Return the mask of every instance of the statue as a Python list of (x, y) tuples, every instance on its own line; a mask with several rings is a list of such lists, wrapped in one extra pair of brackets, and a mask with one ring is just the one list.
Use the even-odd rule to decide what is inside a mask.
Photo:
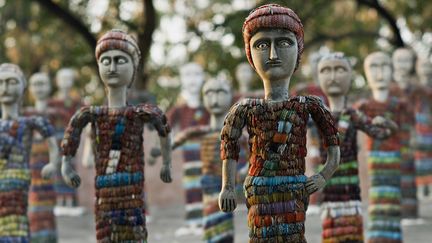
[(63, 154), (61, 172), (66, 183), (75, 188), (80, 185), (80, 178), (71, 165), (72, 159), (78, 148), (82, 130), (90, 122), (92, 127), (91, 131), (95, 150), (95, 163), (96, 175), (95, 182), (96, 194), (95, 207), (96, 237), (98, 242), (129, 242), (133, 241), (146, 242), (147, 237), (146, 220), (144, 212), (144, 202), (142, 197), (144, 182), (144, 173), (143, 131), (145, 123), (151, 123), (158, 132), (160, 137), (163, 165), (160, 174), (161, 180), (167, 183), (171, 182), (171, 154), (169, 134), (170, 128), (167, 124), (166, 117), (156, 106), (149, 104), (143, 104), (135, 106), (127, 105), (127, 90), (135, 79), (140, 57), (140, 50), (134, 38), (121, 30), (111, 30), (103, 35), (98, 41), (95, 53), (99, 69), (100, 76), (106, 89), (108, 101), (108, 106), (86, 106), (77, 111), (68, 124), (62, 144)]
[[(33, 134), (33, 141), (30, 159), (30, 168), (32, 175), (29, 193), (28, 212), (30, 227), (31, 242), (49, 243), (53, 243), (57, 242), (57, 233), (55, 216), (53, 211), (56, 204), (56, 194), (54, 188), (54, 181), (50, 179), (43, 179), (41, 173), (41, 168), (49, 162), (49, 147), (44, 138), (37, 133)], [(52, 88), (48, 74), (41, 72), (32, 75), (29, 80), (29, 91), (35, 102), (34, 107), (27, 107), (24, 111), (25, 116), (41, 116), (49, 120), (52, 125), (61, 122), (61, 117), (67, 114), (61, 114), (62, 110), (57, 111), (56, 109), (48, 106), (48, 101), (51, 94)]]
[[(180, 78), (181, 84), (180, 99), (180, 103), (171, 108), (167, 113), (168, 121), (174, 132), (183, 130), (192, 126), (203, 125), (207, 125), (209, 120), (209, 114), (202, 105), (201, 100), (201, 89), (205, 78), (203, 69), (198, 63), (187, 63), (180, 68)], [(181, 147), (183, 154), (184, 171), (183, 174), (183, 186), (185, 190), (186, 208), (186, 227), (181, 227), (176, 231), (176, 235), (180, 235), (192, 233), (201, 234), (200, 227), (202, 223), (202, 189), (200, 186), (202, 161), (200, 159), (200, 141), (196, 139), (191, 139)]]
[[(387, 121), (384, 117), (377, 116), (373, 120), (366, 116), (361, 112), (347, 106), (348, 94), (352, 80), (352, 68), (350, 63), (343, 53), (331, 53), (323, 56), (319, 62), (318, 69), (318, 75), (321, 88), (327, 96), (334, 121), (336, 122), (341, 144), (341, 155), (340, 164), (334, 175), (326, 184), (323, 190), (323, 201), (321, 206), (322, 216), (323, 237), (322, 242), (364, 242), (363, 231), (363, 221), (361, 205), (359, 167), (357, 159), (358, 150), (357, 139), (357, 131), (359, 130), (376, 139), (382, 139), (386, 138), (396, 131), (397, 125), (391, 121)], [(325, 152), (322, 146), (323, 153), (321, 153), (324, 161)]]
[[(378, 139), (374, 139), (370, 137), (366, 137), (366, 148), (368, 151), (368, 172), (370, 180), (369, 197), (369, 203), (368, 207), (369, 217), (367, 236), (367, 242), (372, 243), (385, 242), (389, 241), (394, 242), (402, 242), (401, 213), (401, 150), (402, 146), (401, 139), (401, 135), (399, 132), (384, 140)], [(390, 85), (392, 78), (392, 62), (390, 56), (383, 52), (375, 52), (368, 55), (364, 61), (364, 68), (368, 84), (372, 92), (372, 98), (358, 103), (358, 109), (370, 117), (382, 116), (395, 122), (400, 128), (404, 125), (411, 116), (407, 113), (408, 109), (405, 103), (396, 97), (389, 96), (390, 92)]]
[(54, 130), (46, 118), (39, 116), (33, 116), (25, 117), (19, 116), (19, 109), (26, 85), (26, 80), (20, 68), (13, 64), (5, 63), (0, 65), (0, 100), (2, 112), (2, 116), (0, 122), (0, 184), (1, 188), (0, 195), (0, 202), (1, 206), (0, 215), (0, 222), (1, 226), (0, 235), (0, 242), (29, 242), (29, 229), (27, 212), (28, 200), (28, 195), (31, 178), (31, 172), (29, 168), (29, 162), (34, 132), (38, 132), (48, 143), (49, 153), (49, 163), (44, 166), (41, 173), (44, 178), (50, 177), (59, 167), (59, 152), (57, 142), (54, 136)]
[(238, 100), (242, 98), (252, 97), (250, 98), (257, 97), (261, 97), (264, 95), (262, 90), (257, 91), (253, 91), (252, 88), (252, 84), (254, 80), (255, 76), (254, 70), (252, 68), (247, 62), (242, 62), (236, 67), (235, 74), (236, 79), (239, 85), (239, 89), (237, 94), (236, 94), (234, 100)]
[[(56, 132), (56, 136), (60, 142), (64, 135), (64, 129), (66, 128), (67, 124), (77, 109), (81, 106), (81, 102), (77, 97), (73, 97), (71, 91), (75, 81), (76, 73), (74, 69), (70, 68), (61, 68), (56, 75), (56, 82), (58, 90), (54, 98), (50, 99), (48, 103), (49, 107), (56, 110), (61, 113), (62, 120), (58, 119), (54, 124)], [(72, 209), (78, 206), (77, 190), (66, 185), (59, 171), (55, 179), (55, 187), (57, 198), (56, 214), (61, 215), (68, 215), (72, 213)]]
[[(312, 96), (298, 96), (290, 97), (288, 89), (293, 72), (298, 68), (303, 50), (303, 27), (299, 18), (291, 9), (275, 4), (267, 4), (253, 10), (246, 19), (243, 25), (243, 35), (247, 58), (262, 80), (265, 93), (265, 99), (244, 99), (234, 105), (226, 116), (221, 133), (222, 185), (219, 197), (219, 206), (223, 212), (231, 212), (236, 208), (235, 193), (235, 183), (236, 163), (239, 151), (239, 139), (245, 126), (249, 134), (250, 166), (244, 185), (248, 210), (249, 242), (306, 242), (304, 222), (310, 194), (322, 188), (337, 168), (340, 158), (338, 133), (330, 113), (319, 98)], [(327, 161), (320, 172), (310, 177), (305, 177), (306, 135), (306, 127), (310, 114), (322, 135), (328, 151)]]
[(423, 56), (416, 61), (416, 72), (418, 76), (420, 86), (416, 95), (416, 106), (415, 110), (416, 114), (416, 141), (415, 162), (417, 174), (416, 182), (418, 190), (418, 196), (420, 199), (432, 197), (432, 124), (432, 115), (431, 111), (432, 107), (432, 62)]
[(415, 115), (414, 113), (416, 96), (420, 95), (415, 75), (415, 65), (416, 55), (411, 49), (405, 48), (399, 48), (394, 51), (392, 58), (393, 68), (393, 79), (396, 83), (391, 88), (391, 94), (404, 101), (407, 106), (409, 118), (402, 126), (399, 133), (401, 137), (402, 148), (401, 151), (401, 189), (402, 217), (405, 219), (414, 219), (418, 217), (418, 207), (416, 181), (415, 183), (416, 173), (413, 150), (412, 147), (412, 142), (414, 138), (415, 126)]

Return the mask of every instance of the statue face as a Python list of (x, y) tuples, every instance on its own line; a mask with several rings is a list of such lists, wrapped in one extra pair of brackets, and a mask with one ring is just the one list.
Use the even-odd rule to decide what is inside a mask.
[(181, 67), (180, 72), (181, 89), (186, 90), (190, 93), (193, 94), (199, 94), (201, 91), (201, 89), (205, 79), (204, 74), (202, 67), (198, 64), (194, 63), (189, 63)]
[(414, 64), (415, 58), (414, 53), (413, 53), (408, 49), (397, 49), (394, 53), (392, 58), (394, 71), (403, 74), (411, 74), (414, 68)]
[(367, 80), (369, 85), (371, 89), (375, 90), (376, 89), (388, 89), (392, 78), (392, 66), (390, 57), (382, 53), (373, 53), (366, 58), (364, 67)]
[(429, 60), (425, 58), (420, 58), (417, 60), (416, 67), (416, 71), (420, 81), (423, 85), (432, 85), (432, 62)]
[(236, 73), (235, 71), (236, 78), (242, 87), (243, 85), (249, 88), (253, 80), (254, 75), (252, 67), (248, 64), (250, 63), (241, 63), (237, 66)]
[(21, 98), (24, 92), (25, 86), (24, 82), (15, 72), (5, 71), (4, 72), (0, 72), (0, 102), (3, 104), (13, 104), (18, 102)]
[(326, 59), (319, 62), (318, 67), (318, 77), (320, 85), (324, 93), (328, 96), (343, 96), (347, 94), (350, 88), (351, 84), (352, 73), (351, 68), (348, 63), (344, 60), (338, 59)]
[(293, 74), (296, 64), (298, 52), (297, 41), (293, 32), (281, 29), (262, 29), (253, 36), (250, 41), (252, 59), (256, 70), (259, 76), (264, 80), (274, 81), (288, 78)]
[(135, 69), (133, 61), (130, 55), (124, 51), (118, 50), (108, 50), (101, 55), (98, 61), (99, 73), (102, 80), (105, 86), (110, 87), (116, 88), (129, 85), (132, 81)]
[(232, 102), (232, 91), (228, 85), (221, 81), (213, 80), (215, 81), (208, 81), (203, 88), (203, 102), (205, 107), (209, 112), (210, 114), (215, 115), (223, 115), (228, 111), (231, 106)]
[(63, 68), (58, 71), (56, 77), (56, 81), (57, 87), (61, 90), (70, 90), (72, 87), (74, 83), (75, 77), (75, 73), (73, 69), (69, 68)]
[(29, 86), (29, 90), (33, 97), (37, 100), (45, 100), (49, 98), (50, 97), (51, 89), (51, 85), (50, 80), (46, 77), (39, 75), (40, 76), (35, 76), (31, 78), (30, 79)]

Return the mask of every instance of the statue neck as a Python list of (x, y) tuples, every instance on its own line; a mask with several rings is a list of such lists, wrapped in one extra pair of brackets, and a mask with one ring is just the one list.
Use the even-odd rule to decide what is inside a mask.
[(183, 98), (186, 103), (188, 107), (193, 108), (197, 108), (201, 106), (200, 94), (198, 93), (194, 93), (190, 92), (186, 89), (183, 89), (180, 94), (182, 98)]
[(219, 131), (223, 128), (224, 121), (225, 115), (224, 113), (220, 114), (211, 114), (210, 119), (210, 127), (212, 130)]
[(340, 95), (342, 96), (327, 96), (329, 103), (329, 107), (332, 112), (341, 112), (345, 108), (346, 102), (346, 96)]
[(373, 89), (372, 91), (373, 99), (377, 101), (382, 103), (386, 102), (389, 96), (389, 90), (387, 89)]
[(263, 80), (265, 96), (265, 99), (275, 101), (281, 101), (286, 100), (289, 98), (289, 94), (288, 89), (290, 83), (290, 79), (289, 78), (287, 79), (275, 80), (269, 81), (271, 80)]
[(35, 100), (35, 107), (36, 111), (41, 112), (42, 112), (46, 111), (48, 104), (48, 100), (46, 99), (42, 99), (38, 100)]
[(239, 88), (240, 93), (244, 94), (250, 92), (251, 90), (249, 85), (244, 83), (245, 82), (241, 82)]
[(58, 99), (63, 100), (69, 100), (70, 98), (70, 90), (68, 89), (59, 89), (58, 93), (57, 94)]
[(126, 95), (127, 97), (127, 87), (125, 86), (121, 86), (123, 87), (115, 87), (117, 88), (112, 87), (108, 87), (108, 107), (115, 108), (125, 107), (127, 104)]
[(398, 87), (402, 89), (403, 90), (407, 89), (410, 84), (410, 78), (411, 78), (409, 74), (405, 73), (399, 73), (395, 72), (393, 77), (395, 82), (397, 83)]
[(5, 120), (14, 120), (18, 119), (19, 115), (19, 102), (14, 102), (16, 103), (8, 104), (3, 104), (1, 105), (2, 111), (2, 119)]

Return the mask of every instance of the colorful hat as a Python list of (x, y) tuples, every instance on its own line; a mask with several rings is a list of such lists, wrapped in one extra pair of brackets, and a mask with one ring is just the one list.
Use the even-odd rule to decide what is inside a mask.
[(297, 41), (298, 49), (298, 56), (296, 66), (296, 70), (298, 67), (300, 62), (304, 47), (304, 37), (303, 26), (299, 18), (294, 11), (289, 8), (283, 7), (277, 4), (266, 4), (255, 9), (251, 11), (249, 15), (246, 19), (243, 25), (243, 37), (245, 45), (245, 49), (248, 61), (254, 67), (251, 55), (250, 46), (249, 42), (253, 35), (262, 28), (275, 28), (286, 29), (294, 33), (296, 37)]

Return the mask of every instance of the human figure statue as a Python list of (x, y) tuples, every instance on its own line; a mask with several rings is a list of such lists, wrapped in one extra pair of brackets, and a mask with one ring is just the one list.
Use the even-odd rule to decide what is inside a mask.
[[(348, 95), (352, 82), (352, 68), (350, 63), (343, 53), (337, 52), (324, 55), (319, 62), (318, 69), (318, 75), (321, 88), (328, 98), (330, 109), (339, 132), (341, 157), (339, 167), (331, 179), (326, 184), (323, 190), (323, 201), (321, 205), (322, 217), (322, 242), (364, 242), (363, 231), (363, 223), (360, 187), (359, 166), (357, 158), (358, 151), (357, 136), (357, 131), (362, 131), (373, 138), (380, 139), (386, 138), (396, 131), (397, 125), (391, 121), (387, 121), (384, 117), (377, 116), (372, 120), (361, 112), (352, 108), (347, 106)], [(322, 146), (322, 151), (323, 161), (325, 161), (325, 152)]]
[[(56, 83), (58, 90), (54, 98), (49, 99), (48, 106), (54, 109), (61, 113), (63, 120), (58, 119), (53, 125), (55, 126), (56, 136), (60, 142), (64, 135), (65, 129), (69, 121), (73, 115), (81, 106), (80, 100), (72, 96), (72, 90), (76, 75), (75, 69), (69, 68), (62, 68), (56, 72)], [(56, 213), (59, 215), (68, 215), (72, 212), (74, 207), (78, 206), (77, 190), (66, 185), (59, 171), (55, 179), (55, 187), (57, 198), (57, 204)]]
[[(168, 121), (174, 132), (181, 131), (192, 126), (203, 125), (207, 125), (209, 121), (209, 114), (203, 106), (201, 100), (201, 90), (205, 77), (203, 69), (199, 64), (191, 62), (184, 65), (180, 68), (180, 79), (181, 83), (180, 102), (167, 111), (167, 115)], [(193, 233), (198, 234), (202, 233), (201, 225), (202, 223), (202, 189), (200, 185), (202, 163), (200, 159), (200, 141), (196, 139), (192, 139), (187, 141), (181, 148), (183, 155), (183, 185), (185, 192), (186, 227), (181, 227), (176, 231), (176, 235), (181, 235)]]
[(415, 163), (417, 175), (416, 182), (418, 190), (418, 197), (421, 199), (428, 198), (432, 198), (432, 111), (432, 62), (424, 56), (417, 59), (416, 66), (416, 72), (418, 76), (420, 86), (416, 95), (416, 106), (415, 110), (416, 116), (416, 137), (415, 142), (416, 146), (415, 157)]
[[(235, 193), (235, 185), (236, 163), (239, 151), (239, 139), (245, 126), (249, 134), (250, 166), (244, 185), (248, 210), (249, 242), (306, 242), (304, 235), (305, 229), (304, 222), (310, 194), (322, 188), (337, 168), (340, 156), (338, 134), (330, 113), (319, 98), (312, 96), (299, 96), (289, 97), (289, 85), (292, 74), (298, 68), (303, 50), (303, 29), (300, 19), (291, 9), (275, 4), (267, 4), (254, 9), (246, 19), (243, 25), (243, 36), (248, 60), (262, 80), (265, 93), (265, 99), (250, 98), (241, 100), (231, 108), (225, 119), (221, 134), (222, 188), (219, 197), (219, 206), (223, 212), (231, 212), (236, 208)], [(328, 150), (327, 161), (320, 172), (310, 177), (305, 177), (306, 129), (310, 114), (323, 136), (324, 143)]]
[[(368, 219), (367, 242), (371, 243), (394, 242), (402, 242), (401, 213), (401, 150), (402, 146), (401, 137), (401, 133), (399, 131), (386, 140), (376, 139), (369, 137), (366, 138), (366, 148), (368, 152), (368, 172), (370, 181), (368, 210), (369, 214)], [(394, 96), (390, 96), (390, 88), (392, 77), (392, 61), (390, 56), (383, 52), (373, 52), (367, 56), (364, 62), (364, 69), (367, 81), (372, 93), (372, 98), (361, 101), (357, 104), (359, 110), (372, 118), (379, 116), (393, 120), (401, 128), (411, 116), (406, 114), (408, 110), (405, 102)]]
[(401, 156), (401, 175), (402, 217), (406, 219), (413, 219), (418, 217), (418, 210), (417, 191), (415, 179), (416, 177), (416, 172), (414, 158), (414, 151), (412, 148), (412, 142), (414, 138), (415, 126), (415, 115), (414, 110), (416, 105), (414, 101), (416, 100), (415, 96), (419, 95), (417, 82), (415, 75), (415, 65), (416, 55), (411, 49), (403, 47), (395, 50), (392, 57), (393, 71), (393, 79), (395, 84), (391, 89), (391, 95), (397, 96), (397, 97), (405, 102), (407, 106), (410, 123), (401, 124), (400, 134), (402, 143)]
[[(41, 174), (41, 170), (49, 161), (49, 146), (45, 139), (36, 132), (33, 136), (33, 141), (30, 159), (30, 168), (32, 175), (29, 196), (28, 212), (30, 227), (31, 242), (38, 243), (53, 243), (57, 242), (57, 232), (55, 215), (53, 210), (56, 203), (56, 194), (54, 188), (54, 181), (51, 179), (44, 179)], [(33, 107), (26, 107), (24, 111), (25, 116), (41, 116), (49, 120), (52, 125), (62, 121), (62, 117), (67, 114), (61, 114), (62, 110), (57, 110), (47, 105), (50, 98), (52, 89), (50, 78), (47, 73), (39, 72), (32, 75), (29, 80), (29, 91), (35, 102)]]
[(208, 81), (204, 84), (202, 89), (204, 105), (210, 114), (210, 123), (207, 125), (202, 125), (190, 127), (178, 134), (175, 138), (172, 148), (174, 149), (182, 145), (190, 139), (199, 139), (200, 143), (200, 154), (202, 163), (202, 173), (201, 184), (203, 192), (203, 216), (204, 238), (205, 242), (214, 243), (219, 242), (224, 243), (234, 242), (234, 222), (232, 213), (226, 214), (220, 211), (218, 205), (218, 196), (222, 181), (220, 153), (220, 131), (223, 125), (224, 118), (228, 110), (231, 106), (233, 97), (231, 84), (225, 79), (213, 79)]
[(163, 164), (160, 174), (160, 178), (167, 183), (171, 182), (171, 155), (169, 134), (170, 130), (165, 117), (159, 108), (151, 104), (127, 105), (127, 91), (135, 78), (141, 56), (139, 48), (134, 38), (120, 30), (111, 30), (106, 33), (98, 40), (95, 52), (101, 78), (104, 84), (107, 94), (108, 106), (85, 106), (75, 113), (68, 125), (62, 144), (63, 154), (61, 172), (66, 183), (75, 188), (80, 185), (80, 176), (73, 170), (72, 160), (79, 146), (81, 133), (85, 126), (90, 122), (92, 127), (91, 131), (95, 150), (95, 167), (96, 171), (95, 186), (96, 191), (95, 206), (96, 236), (98, 242), (147, 242), (146, 222), (143, 197), (144, 173), (143, 131), (145, 123), (151, 123), (156, 129), (160, 137)]
[(19, 110), (26, 86), (26, 80), (21, 70), (17, 65), (8, 63), (0, 64), (0, 100), (2, 112), (2, 116), (0, 122), (0, 189), (0, 222), (1, 226), (0, 235), (0, 242), (30, 242), (29, 233), (29, 228), (27, 212), (28, 202), (28, 195), (31, 179), (31, 172), (29, 167), (29, 163), (34, 133), (37, 132), (47, 141), (49, 152), (49, 164), (44, 165), (41, 173), (45, 179), (53, 175), (59, 167), (59, 151), (57, 142), (54, 136), (54, 130), (46, 118), (39, 116), (29, 116), (27, 117), (19, 116)]

